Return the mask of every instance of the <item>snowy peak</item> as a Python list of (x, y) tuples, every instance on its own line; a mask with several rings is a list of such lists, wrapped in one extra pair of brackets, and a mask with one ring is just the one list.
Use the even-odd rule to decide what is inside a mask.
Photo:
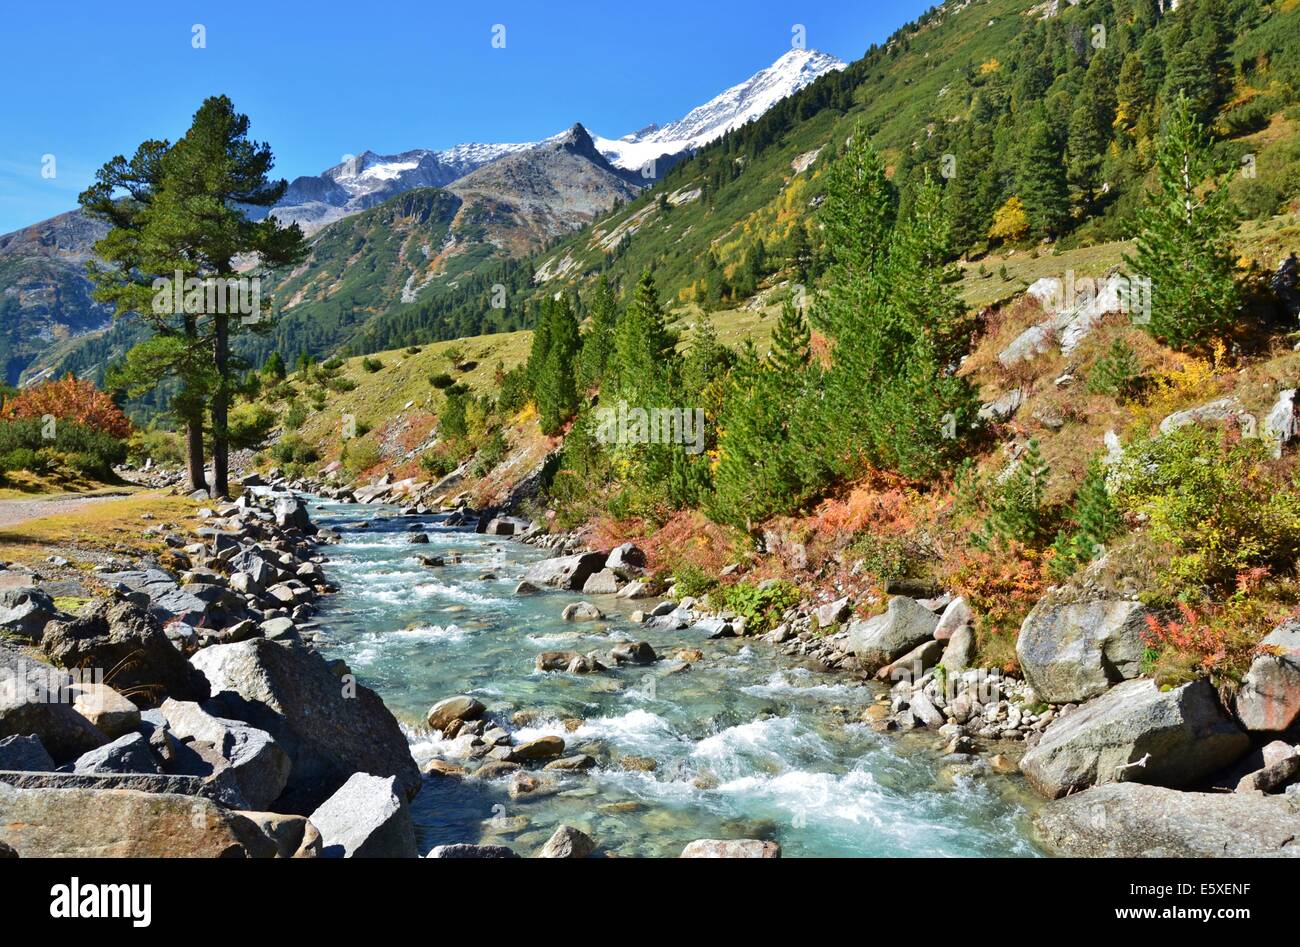
[(766, 68), (691, 111), (685, 117), (661, 127), (652, 125), (616, 140), (597, 138), (596, 145), (614, 165), (627, 169), (638, 169), (659, 158), (697, 149), (759, 117), (778, 102), (807, 86), (826, 73), (846, 68), (847, 64), (837, 58), (815, 50), (791, 49)]

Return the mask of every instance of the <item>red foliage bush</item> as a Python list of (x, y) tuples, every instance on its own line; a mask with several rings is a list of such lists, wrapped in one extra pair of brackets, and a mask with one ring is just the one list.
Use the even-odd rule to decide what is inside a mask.
[(15, 420), (40, 419), (48, 415), (60, 420), (70, 421), (121, 439), (129, 437), (132, 431), (132, 423), (107, 395), (96, 388), (91, 382), (78, 379), (70, 374), (61, 379), (42, 383), (22, 390), (16, 395), (0, 404), (0, 418)]

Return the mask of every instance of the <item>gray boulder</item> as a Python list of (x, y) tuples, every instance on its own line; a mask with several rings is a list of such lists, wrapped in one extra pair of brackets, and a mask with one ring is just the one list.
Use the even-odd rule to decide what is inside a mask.
[(939, 663), (949, 675), (956, 674), (969, 668), (974, 660), (976, 648), (975, 636), (971, 624), (967, 622), (957, 626), (948, 639)]
[(604, 568), (607, 557), (602, 553), (591, 552), (576, 555), (556, 557), (538, 561), (531, 566), (525, 575), (524, 579), (537, 585), (546, 585), (579, 592), (590, 576)]
[(277, 846), (250, 820), (203, 797), (118, 789), (18, 789), (0, 781), (0, 842), (11, 846), (22, 857), (186, 858), (243, 857), (274, 857)]
[(591, 575), (585, 582), (582, 589), (583, 594), (605, 594), (612, 595), (617, 593), (619, 585), (619, 578), (611, 568), (605, 568)]
[(460, 843), (436, 846), (428, 853), (427, 858), (470, 858), (474, 859), (519, 858), (520, 856), (507, 846)]
[(1244, 857), (1281, 856), (1300, 857), (1300, 800), (1279, 796), (1196, 793), (1126, 782), (1095, 787), (1047, 804), (1034, 817), (1039, 842), (1052, 854), (1070, 857), (1132, 858), (1137, 857)]
[(687, 858), (779, 858), (781, 854), (780, 845), (776, 842), (752, 839), (728, 840), (700, 839), (688, 843), (683, 850), (680, 857)]
[(288, 755), (267, 732), (239, 721), (220, 718), (207, 712), (196, 703), (177, 701), (168, 698), (161, 708), (171, 734), (179, 740), (196, 740), (211, 744), (233, 770), (235, 780), (248, 806), (255, 810), (267, 809), (277, 800), (287, 785), (292, 764)]
[(851, 622), (847, 629), (850, 648), (858, 658), (864, 671), (872, 673), (900, 657), (932, 637), (939, 620), (938, 616), (911, 598), (897, 594), (890, 601), (884, 614), (865, 620)]
[(35, 735), (57, 764), (69, 762), (88, 752), (109, 742), (109, 738), (73, 709), (70, 703), (60, 700), (58, 694), (49, 692), (28, 693), (19, 687), (0, 681), (0, 737)]
[(610, 569), (640, 569), (646, 565), (646, 556), (643, 550), (629, 542), (620, 545), (611, 550), (607, 557), (606, 567)]
[(152, 794), (167, 794), (203, 797), (227, 809), (241, 810), (247, 808), (247, 804), (234, 781), (232, 771), (226, 769), (208, 778), (194, 775), (165, 773), (84, 773), (0, 770), (0, 782), (19, 789), (61, 789), (128, 790)]
[(1037, 790), (1052, 799), (1099, 783), (1136, 782), (1179, 788), (1195, 785), (1243, 756), (1249, 749), (1249, 737), (1225, 714), (1209, 681), (1200, 680), (1163, 692), (1148, 678), (1121, 683), (1107, 693), (1054, 720), (1020, 762), (1022, 771)]
[(311, 529), (311, 521), (305, 504), (295, 496), (279, 496), (274, 502), (273, 513), (277, 526), (284, 528), (295, 528), (308, 533)]
[(397, 777), (397, 785), (407, 800), (419, 790), (421, 779), (407, 741), (391, 712), (377, 695), (348, 676), (341, 680), (318, 653), (305, 648), (285, 645), (259, 638), (242, 642), (205, 648), (192, 657), (193, 664), (210, 682), (214, 698), (205, 708), (223, 717), (244, 722), (265, 731), (288, 753), (292, 763), (289, 781), (277, 807), (288, 813), (307, 814), (320, 805), (356, 772)]
[(1138, 601), (1099, 600), (1057, 605), (1045, 599), (1038, 603), (1024, 620), (1015, 646), (1024, 678), (1041, 698), (1050, 703), (1080, 702), (1102, 694), (1114, 684), (1136, 677), (1139, 673), (1144, 644), (1142, 637), (1147, 611)]
[(140, 724), (140, 712), (136, 705), (106, 684), (90, 681), (73, 683), (69, 689), (72, 696), (74, 709), (110, 738), (116, 739), (135, 730)]
[(80, 756), (74, 763), (73, 771), (77, 774), (119, 773), (159, 773), (159, 768), (150, 751), (148, 740), (141, 733), (130, 733), (108, 744)]
[(47, 623), (58, 617), (52, 598), (44, 591), (30, 586), (0, 591), (0, 629), (34, 641), (39, 640)]
[(36, 735), (13, 735), (0, 739), (0, 770), (13, 771), (32, 771), (43, 772), (55, 770), (56, 766)]
[(414, 829), (405, 797), (395, 777), (380, 777), (358, 772), (354, 774), (328, 799), (310, 815), (310, 821), (321, 834), (323, 857), (349, 857), (418, 858)]
[(1235, 710), (1238, 719), (1247, 730), (1254, 732), (1280, 732), (1291, 728), (1300, 718), (1300, 620), (1292, 620), (1275, 629), (1261, 640), (1261, 648), (1269, 648), (1268, 653), (1261, 653), (1253, 661), (1235, 699)]

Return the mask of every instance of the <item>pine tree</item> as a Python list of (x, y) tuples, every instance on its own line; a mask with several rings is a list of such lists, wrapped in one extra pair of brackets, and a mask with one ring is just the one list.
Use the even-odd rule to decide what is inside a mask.
[(543, 366), (539, 374), (536, 392), (540, 426), (544, 434), (553, 435), (561, 429), (577, 408), (577, 395), (575, 373), (575, 362), (579, 347), (579, 327), (568, 297), (562, 295), (559, 300), (553, 300), (549, 306), (547, 335), (549, 342)]
[(278, 350), (272, 352), (263, 365), (262, 373), (265, 377), (279, 381), (283, 381), (287, 375), (287, 370), (283, 359)]
[(1029, 217), (1031, 233), (1037, 237), (1054, 237), (1063, 233), (1067, 226), (1070, 214), (1069, 196), (1061, 150), (1053, 137), (1045, 119), (1040, 117), (1031, 123), (1022, 155), (1018, 179), (1018, 191)]
[(675, 340), (669, 332), (651, 271), (646, 269), (638, 281), (626, 310), (619, 319), (614, 334), (614, 391), (632, 403), (650, 404), (656, 395), (662, 394), (671, 380)]
[(1060, 530), (1053, 545), (1054, 555), (1051, 565), (1053, 573), (1061, 577), (1070, 575), (1083, 565), (1097, 557), (1109, 540), (1122, 529), (1122, 520), (1107, 490), (1104, 467), (1095, 460), (1089, 465), (1087, 474), (1075, 497), (1069, 517), (1074, 526), (1072, 531)]
[(1004, 480), (991, 504), (991, 508), (982, 533), (977, 539), (977, 544), (991, 546), (996, 542), (1004, 544), (1015, 542), (1031, 545), (1040, 538), (1043, 528), (1043, 499), (1045, 495), (1049, 470), (1041, 455), (1037, 441), (1031, 439), (1008, 477)]
[(1195, 107), (1187, 96), (1179, 94), (1166, 120), (1156, 158), (1157, 185), (1137, 215), (1136, 254), (1124, 257), (1135, 278), (1150, 280), (1150, 319), (1141, 320), (1149, 333), (1175, 348), (1190, 348), (1204, 343), (1209, 337), (1228, 328), (1240, 310), (1241, 292), (1236, 277), (1231, 244), (1236, 219), (1226, 186), (1229, 170), (1215, 157), (1206, 131), (1195, 115)]
[(1089, 374), (1085, 387), (1089, 393), (1104, 394), (1122, 399), (1130, 395), (1141, 370), (1140, 364), (1134, 349), (1124, 338), (1117, 337), (1101, 358), (1097, 360)]
[(579, 391), (586, 392), (599, 388), (602, 383), (613, 352), (614, 342), (614, 328), (618, 317), (613, 291), (604, 279), (597, 281), (589, 300), (590, 321), (587, 331), (583, 334), (577, 372)]

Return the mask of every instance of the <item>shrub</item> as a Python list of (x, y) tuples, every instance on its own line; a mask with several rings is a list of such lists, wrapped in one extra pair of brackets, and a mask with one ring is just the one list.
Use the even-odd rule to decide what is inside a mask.
[(382, 461), (382, 454), (378, 446), (372, 441), (357, 439), (347, 442), (340, 459), (344, 470), (353, 480)]
[(745, 628), (747, 634), (764, 633), (779, 623), (786, 610), (797, 604), (802, 596), (800, 590), (789, 582), (776, 581), (755, 585), (743, 582), (730, 586), (720, 586), (716, 592), (710, 594), (710, 601), (724, 610), (729, 610), (744, 618), (746, 623)]
[(1109, 395), (1122, 400), (1132, 394), (1141, 371), (1141, 367), (1133, 347), (1124, 339), (1116, 338), (1106, 352), (1097, 361), (1089, 374), (1085, 387), (1089, 393)]
[(288, 436), (280, 439), (270, 450), (271, 456), (281, 464), (293, 464), (304, 465), (313, 463), (319, 460), (319, 453), (314, 447), (297, 437)]
[(475, 461), (473, 473), (477, 477), (482, 477), (489, 473), (504, 459), (508, 452), (508, 444), (503, 433), (498, 429), (493, 432), (479, 449)]
[(230, 447), (234, 450), (257, 448), (262, 445), (277, 422), (277, 413), (266, 405), (246, 403), (236, 406), (230, 413), (228, 430)]
[(183, 438), (175, 432), (160, 430), (152, 427), (146, 430), (136, 430), (128, 441), (127, 446), (128, 457), (135, 465), (142, 465), (151, 458), (155, 465), (180, 466), (185, 463), (185, 450)]
[(441, 390), (450, 388), (455, 382), (452, 376), (444, 372), (434, 374), (429, 377), (430, 384), (435, 388)]
[(1239, 572), (1260, 566), (1289, 572), (1300, 554), (1300, 484), (1278, 472), (1261, 440), (1244, 439), (1234, 431), (1189, 425), (1166, 435), (1143, 438), (1126, 449), (1123, 460), (1110, 475), (1111, 487), (1122, 510), (1145, 520), (1151, 542), (1169, 545), (1174, 552), (1164, 576), (1172, 597), (1230, 588)]
[(70, 374), (61, 379), (42, 383), (20, 391), (0, 404), (0, 418), (19, 420), (41, 419), (47, 415), (62, 421), (70, 421), (89, 429), (123, 440), (131, 435), (132, 424), (109, 396), (87, 381), (80, 380)]
[(375, 358), (367, 357), (362, 359), (361, 366), (365, 372), (372, 373), (376, 373), (384, 368), (384, 363), (380, 360)]
[(285, 414), (283, 421), (283, 429), (290, 432), (298, 431), (306, 421), (309, 415), (308, 408), (302, 404), (295, 401), (289, 407)]
[(682, 562), (673, 573), (673, 586), (678, 598), (687, 597), (700, 598), (718, 585), (717, 579), (710, 573), (698, 566), (688, 562)]

